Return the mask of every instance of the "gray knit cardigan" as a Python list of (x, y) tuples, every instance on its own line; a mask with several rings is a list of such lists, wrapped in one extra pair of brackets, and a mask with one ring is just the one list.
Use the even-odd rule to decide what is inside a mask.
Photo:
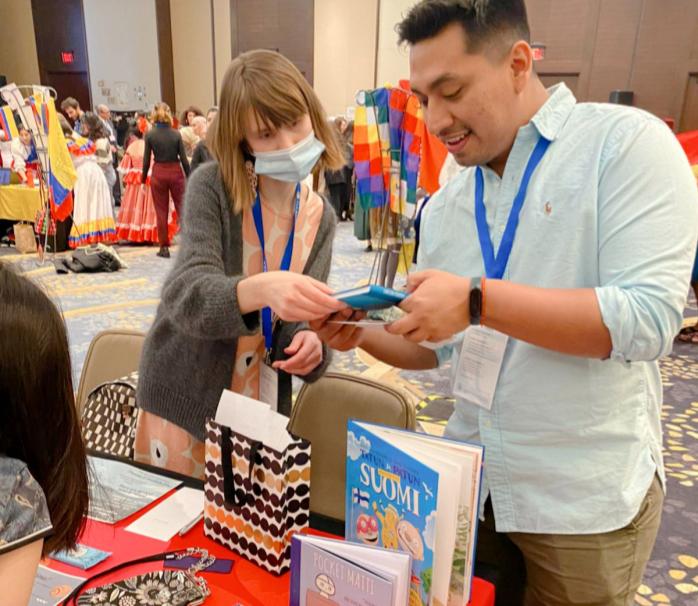
[[(203, 442), (206, 418), (214, 416), (222, 390), (230, 387), (238, 337), (260, 332), (260, 312), (241, 314), (237, 298), (237, 284), (242, 278), (242, 215), (234, 213), (217, 164), (212, 162), (200, 166), (187, 183), (181, 244), (172, 270), (165, 282), (154, 323), (146, 338), (140, 367), (137, 401), (141, 408), (175, 423)], [(324, 282), (328, 277), (336, 218), (331, 206), (325, 200), (322, 220), (303, 273)], [(283, 349), (288, 346), (295, 333), (306, 328), (305, 324), (280, 322), (274, 333), (274, 359), (285, 359)], [(289, 415), (291, 406), (291, 377), (285, 373), (279, 373), (279, 412)], [(318, 380), (329, 364), (329, 351), (323, 346), (323, 363), (303, 379), (308, 382)]]

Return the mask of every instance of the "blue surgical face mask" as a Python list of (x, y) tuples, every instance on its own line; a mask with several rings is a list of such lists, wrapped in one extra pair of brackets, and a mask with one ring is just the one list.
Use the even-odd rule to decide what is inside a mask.
[(325, 145), (316, 138), (312, 130), (306, 138), (289, 148), (270, 152), (255, 152), (255, 171), (257, 175), (264, 175), (277, 180), (297, 183), (308, 177), (325, 149)]

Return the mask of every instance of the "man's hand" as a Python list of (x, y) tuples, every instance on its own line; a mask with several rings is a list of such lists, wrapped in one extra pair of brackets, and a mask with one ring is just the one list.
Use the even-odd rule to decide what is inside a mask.
[(416, 343), (427, 341), (438, 342), (449, 338), (468, 327), (470, 318), (469, 305), (470, 279), (457, 276), (446, 272), (435, 270), (427, 270), (409, 275), (407, 286), (410, 295), (400, 304), (400, 308), (407, 313), (404, 317), (387, 326), (386, 330), (392, 334), (402, 336)]
[(365, 312), (358, 311), (348, 308), (314, 321), (310, 321), (309, 325), (329, 347), (338, 351), (347, 351), (359, 346), (363, 335), (363, 329), (354, 325), (350, 325), (333, 323), (333, 321), (357, 321), (362, 319), (366, 316)]

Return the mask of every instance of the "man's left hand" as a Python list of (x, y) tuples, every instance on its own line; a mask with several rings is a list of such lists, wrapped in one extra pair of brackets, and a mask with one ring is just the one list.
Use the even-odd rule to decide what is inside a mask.
[(470, 318), (469, 305), (470, 279), (457, 276), (446, 272), (435, 270), (427, 270), (409, 275), (407, 286), (410, 295), (400, 304), (400, 308), (407, 313), (404, 317), (387, 326), (386, 330), (392, 334), (401, 335), (411, 341), (418, 343), (424, 341), (438, 342), (447, 339), (468, 327)]

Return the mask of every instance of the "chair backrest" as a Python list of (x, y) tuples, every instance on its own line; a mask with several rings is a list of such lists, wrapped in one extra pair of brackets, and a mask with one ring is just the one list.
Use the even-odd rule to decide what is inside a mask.
[(407, 392), (358, 376), (335, 373), (328, 373), (315, 383), (302, 386), (292, 411), (289, 426), (290, 432), (311, 442), (311, 513), (343, 523), (345, 514), (345, 498), (347, 422), (350, 418), (407, 429), (415, 429), (415, 408), (411, 397)]
[(81, 416), (88, 395), (97, 386), (105, 382), (120, 378), (138, 369), (145, 337), (144, 333), (128, 330), (108, 330), (99, 333), (93, 338), (86, 356), (81, 374), (76, 400), (79, 415)]

